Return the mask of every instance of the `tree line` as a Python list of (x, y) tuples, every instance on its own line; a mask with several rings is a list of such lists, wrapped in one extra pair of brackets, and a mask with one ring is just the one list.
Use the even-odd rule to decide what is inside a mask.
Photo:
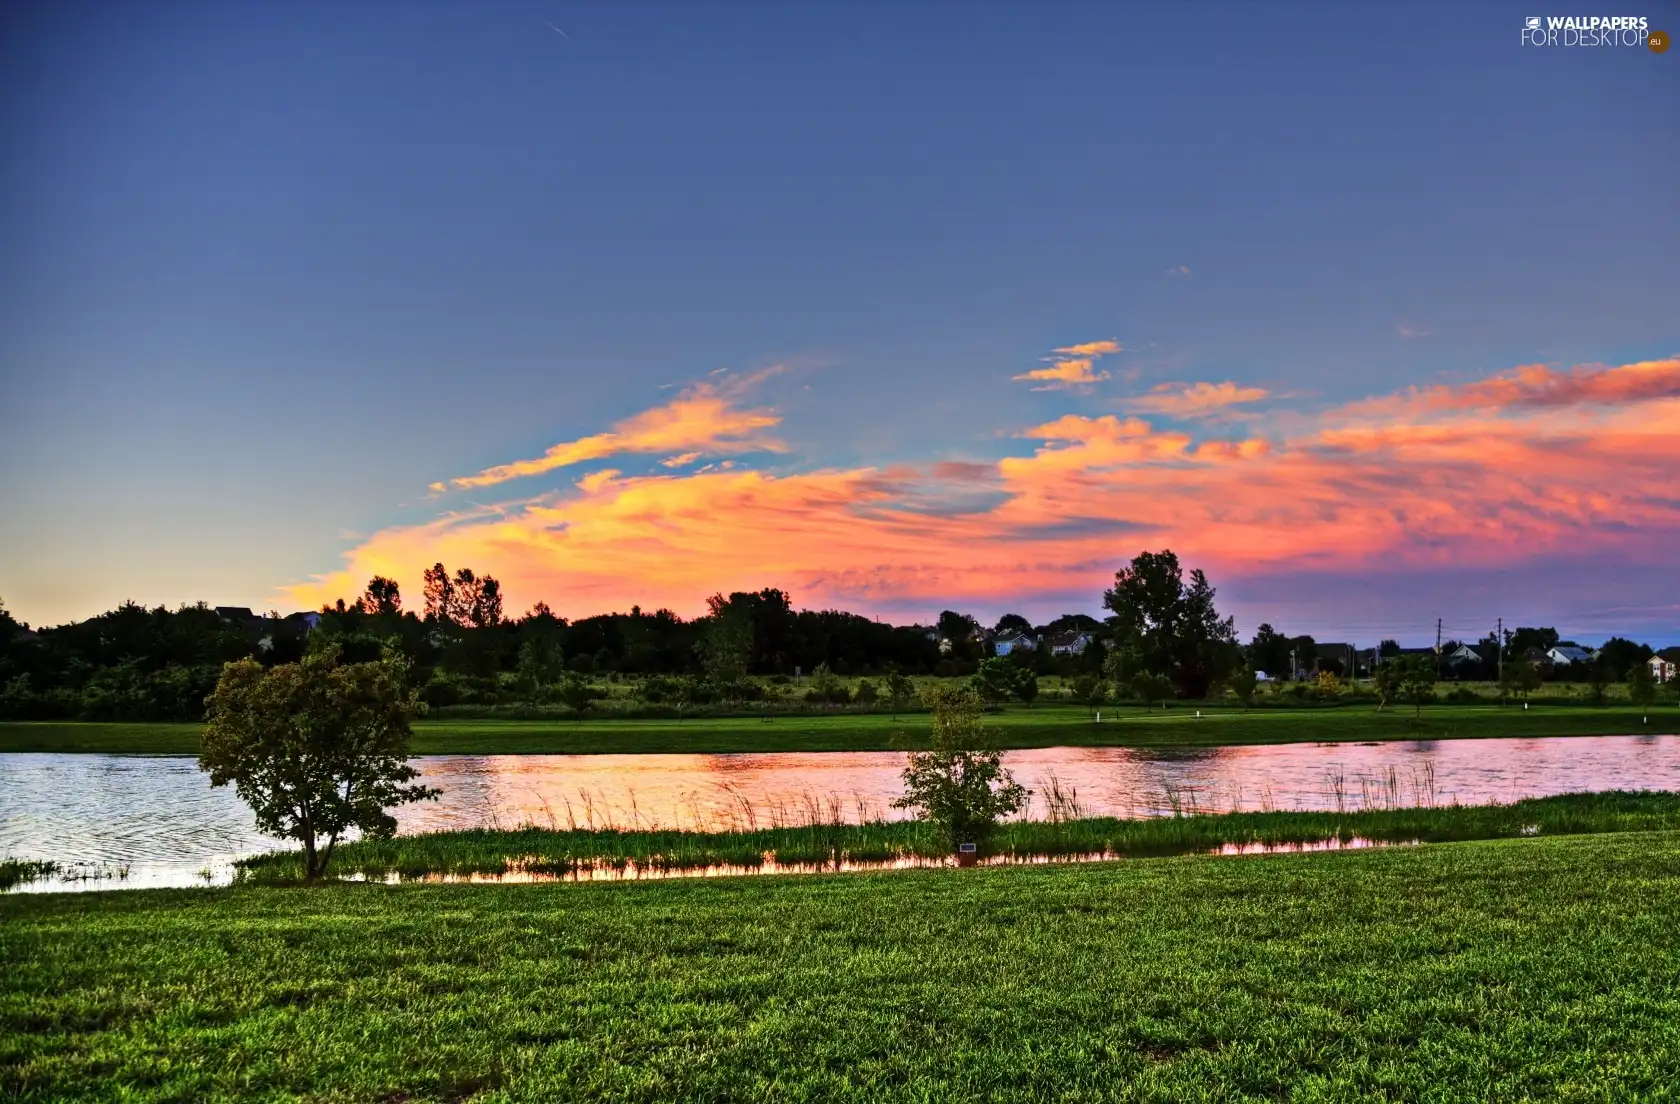
[[(347, 665), (398, 655), (421, 701), (431, 707), (487, 708), (558, 703), (579, 712), (599, 695), (599, 679), (631, 681), (634, 696), (650, 705), (676, 707), (754, 701), (796, 693), (815, 703), (896, 704), (905, 691), (890, 676), (965, 676), (983, 702), (1035, 701), (1038, 676), (1063, 675), (1079, 701), (1201, 699), (1221, 690), (1251, 701), (1260, 672), (1370, 677), (1399, 661), (1447, 674), (1439, 658), (1413, 659), (1385, 640), (1371, 670), (1368, 652), (1347, 671), (1341, 655), (1324, 656), (1311, 636), (1289, 636), (1264, 623), (1246, 646), (1239, 643), (1232, 618), (1218, 614), (1215, 589), (1200, 569), (1185, 572), (1171, 550), (1141, 553), (1120, 569), (1101, 599), (1105, 620), (1072, 613), (1040, 626), (1008, 613), (989, 630), (971, 615), (945, 610), (932, 626), (896, 626), (844, 611), (795, 609), (787, 592), (773, 588), (713, 595), (703, 616), (685, 620), (667, 609), (610, 613), (568, 621), (540, 602), (516, 618), (505, 615), (500, 581), (464, 567), (450, 573), (441, 562), (425, 572), (419, 610), (407, 608), (398, 582), (375, 576), (355, 600), (338, 600), (313, 615), (228, 616), (205, 605), (149, 609), (131, 601), (101, 616), (32, 633), (0, 607), (0, 719), (143, 721), (197, 721), (225, 663), (248, 659), (268, 669), (332, 649)], [(1567, 672), (1536, 662), (1535, 654), (1560, 643), (1555, 630), (1520, 628), (1507, 632), (1502, 669), (1492, 635), (1473, 647), (1485, 659), (1475, 677), (1503, 675), (1509, 694), (1527, 694), (1544, 677), (1570, 673), (1599, 688), (1638, 674), (1652, 650), (1612, 637), (1583, 671)], [(1090, 643), (1077, 655), (1052, 656), (1047, 637), (1065, 631), (1085, 631)], [(1030, 633), (1038, 644), (997, 657), (992, 641), (1009, 633)]]

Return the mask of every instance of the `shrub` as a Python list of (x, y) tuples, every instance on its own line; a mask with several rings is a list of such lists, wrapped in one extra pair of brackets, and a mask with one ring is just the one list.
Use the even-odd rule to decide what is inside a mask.
[(925, 696), (933, 715), (931, 748), (910, 752), (904, 773), (905, 794), (894, 802), (894, 807), (914, 810), (919, 819), (936, 827), (956, 851), (959, 844), (971, 842), (983, 848), (1000, 818), (1024, 808), (1030, 795), (1001, 764), (1002, 753), (989, 744), (981, 718), (981, 701), (972, 691), (935, 688)]

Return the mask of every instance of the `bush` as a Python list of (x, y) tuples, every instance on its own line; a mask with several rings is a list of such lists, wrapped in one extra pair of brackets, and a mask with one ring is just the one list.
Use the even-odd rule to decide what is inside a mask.
[(955, 852), (961, 843), (973, 843), (983, 848), (1000, 818), (1024, 808), (1031, 792), (1019, 785), (1002, 765), (1000, 752), (989, 744), (981, 719), (981, 701), (972, 691), (935, 688), (925, 698), (932, 711), (932, 746), (927, 750), (910, 752), (904, 773), (905, 792), (893, 806), (916, 811), (919, 819), (938, 828)]

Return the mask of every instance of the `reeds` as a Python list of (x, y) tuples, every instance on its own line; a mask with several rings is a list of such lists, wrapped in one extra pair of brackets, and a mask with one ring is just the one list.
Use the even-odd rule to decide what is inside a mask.
[(49, 861), (23, 860), (6, 858), (0, 860), (0, 890), (10, 889), (15, 886), (52, 876), (60, 871), (59, 864)]
[[(569, 876), (596, 869), (663, 871), (759, 867), (831, 869), (945, 858), (949, 845), (926, 824), (876, 819), (844, 824), (845, 801), (831, 798), (778, 806), (766, 814), (743, 803), (738, 830), (701, 832), (673, 829), (524, 827), (513, 830), (452, 831), (346, 843), (335, 857), (335, 873), (369, 878), (530, 874)], [(1680, 828), (1680, 794), (1653, 791), (1574, 794), (1481, 806), (1372, 807), (1331, 812), (1273, 811), (1197, 812), (1194, 792), (1166, 795), (1175, 815), (1132, 819), (1081, 816), (1076, 793), (1056, 780), (1044, 786), (1047, 818), (1000, 823), (989, 845), (990, 854), (1018, 861), (1081, 856), (1143, 857), (1215, 852), (1225, 848), (1270, 848), (1338, 842), (1433, 842)], [(237, 880), (267, 882), (295, 880), (302, 872), (296, 852), (279, 852), (240, 861)], [(1400, 781), (1383, 777), (1366, 784), (1380, 795), (1403, 793)]]

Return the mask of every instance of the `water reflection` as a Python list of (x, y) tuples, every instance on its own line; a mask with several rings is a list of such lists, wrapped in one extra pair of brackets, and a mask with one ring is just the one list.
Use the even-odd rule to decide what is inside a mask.
[[(631, 859), (615, 863), (580, 864), (562, 873), (516, 869), (495, 873), (432, 873), (410, 878), (394, 872), (380, 879), (384, 884), (537, 884), (561, 882), (616, 882), (747, 876), (885, 872), (924, 869), (955, 869), (958, 865), (954, 858), (903, 856), (875, 861), (848, 859), (824, 863), (804, 862), (777, 862), (773, 853), (766, 853), (757, 864), (718, 864), (688, 867), (674, 867), (659, 863), (640, 864)], [(1297, 842), (1228, 844), (1206, 851), (1210, 855), (1230, 857), (1290, 853), (1354, 850), (1418, 845), (1419, 841), (1385, 841), (1356, 837)], [(969, 865), (988, 866), (1036, 866), (1115, 861), (1126, 857), (1118, 852), (1101, 852), (1049, 855), (998, 855), (985, 857)], [(366, 881), (362, 875), (352, 875), (345, 880)]]
[[(1006, 763), (1035, 792), (1027, 816), (1043, 817), (1050, 790), (1072, 793), (1084, 814), (1131, 817), (1247, 809), (1353, 810), (1375, 806), (1503, 801), (1568, 792), (1610, 789), (1680, 789), (1680, 737), (1641, 736), (1436, 741), (1179, 749), (1053, 748), (1009, 752)], [(444, 790), (441, 800), (398, 810), (400, 832), (517, 826), (722, 830), (807, 822), (811, 817), (851, 821), (902, 816), (890, 803), (900, 792), (901, 752), (713, 755), (441, 756), (417, 760), (426, 781)], [(128, 877), (84, 880), (63, 888), (143, 887), (224, 882), (234, 858), (282, 845), (253, 831), (250, 813), (230, 789), (212, 790), (192, 758), (37, 754), (0, 754), (0, 856), (83, 864), (83, 869), (126, 869)]]

